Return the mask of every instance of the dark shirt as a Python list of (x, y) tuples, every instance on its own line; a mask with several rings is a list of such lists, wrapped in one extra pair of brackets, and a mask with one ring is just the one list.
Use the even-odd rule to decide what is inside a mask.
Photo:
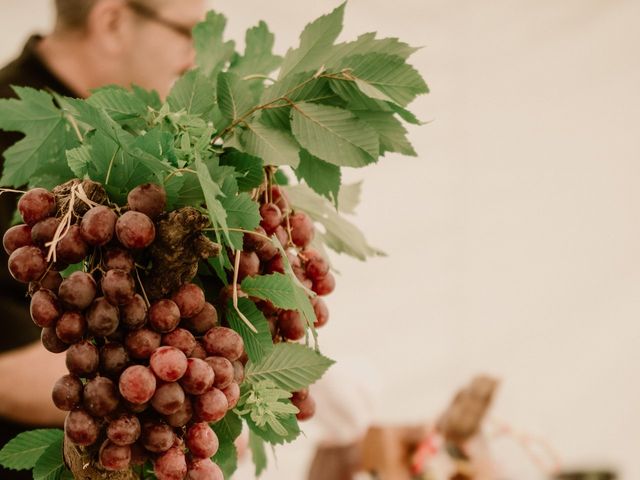
[[(26, 285), (16, 282), (10, 275), (7, 268), (8, 257), (2, 247), (0, 256), (0, 316), (2, 323), (2, 333), (0, 337), (0, 353), (24, 346), (40, 338), (40, 330), (31, 322), (26, 294)], [(11, 85), (32, 87), (38, 89), (48, 89), (66, 96), (75, 96), (75, 94), (50, 72), (38, 56), (35, 48), (42, 37), (32, 36), (26, 44), (20, 56), (0, 70), (0, 98), (9, 98), (16, 97)], [(9, 228), (16, 206), (17, 198), (15, 194), (5, 193), (0, 196), (0, 228), (3, 234)], [(20, 432), (33, 428), (16, 424), (0, 418), (0, 447)], [(0, 131), (0, 154), (22, 137), (20, 133)], [(33, 479), (30, 472), (12, 472), (0, 468), (0, 480), (24, 480)], [(5, 157), (0, 157), (3, 164)]]

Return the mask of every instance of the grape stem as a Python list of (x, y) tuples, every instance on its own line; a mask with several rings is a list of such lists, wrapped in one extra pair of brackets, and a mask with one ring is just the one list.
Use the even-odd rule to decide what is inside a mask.
[(237, 250), (235, 253), (234, 266), (233, 291), (233, 304), (234, 308), (240, 317), (247, 326), (254, 334), (258, 334), (256, 327), (251, 323), (241, 311), (238, 306), (238, 276), (239, 266), (241, 251)]
[(25, 191), (12, 189), (6, 188), (0, 188), (0, 195), (4, 193), (18, 193), (22, 194), (26, 193)]
[(137, 266), (135, 266), (136, 277), (139, 284), (146, 304), (148, 309), (150, 307), (150, 303), (148, 298), (142, 281), (141, 280)]
[(68, 232), (70, 228), (73, 208), (75, 202), (76, 190), (76, 185), (70, 189), (70, 196), (67, 205), (67, 210), (63, 216), (57, 228), (51, 241), (46, 243), (45, 246), (49, 248), (46, 260), (49, 262), (53, 259), (53, 263), (57, 261), (56, 247), (59, 242)]

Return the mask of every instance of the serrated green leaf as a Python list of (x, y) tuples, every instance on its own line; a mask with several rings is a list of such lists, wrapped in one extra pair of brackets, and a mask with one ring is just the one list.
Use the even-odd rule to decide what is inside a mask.
[(300, 152), (300, 164), (295, 170), (297, 176), (299, 180), (304, 180), (310, 188), (311, 188), (317, 193), (325, 197), (338, 207), (338, 198), (341, 182), (341, 172), (340, 167), (324, 161), (312, 155), (303, 148)]
[(376, 130), (380, 137), (380, 154), (383, 155), (387, 152), (396, 152), (411, 156), (418, 156), (407, 137), (407, 131), (402, 124), (393, 113), (369, 111), (361, 111), (359, 112), (354, 112), (358, 118), (362, 119)]
[(37, 461), (33, 469), (33, 480), (58, 480), (60, 475), (66, 468), (63, 458), (63, 439), (62, 436), (50, 444)]
[(91, 163), (91, 151), (90, 146), (86, 144), (66, 151), (67, 162), (69, 167), (77, 178), (83, 179), (88, 173), (89, 164)]
[(297, 307), (294, 295), (294, 286), (290, 278), (283, 274), (277, 272), (270, 275), (248, 277), (243, 280), (241, 285), (242, 291), (250, 296), (269, 301), (276, 307), (294, 311)]
[(345, 184), (341, 186), (339, 194), (339, 211), (342, 213), (355, 214), (355, 210), (360, 201), (362, 186), (362, 182), (358, 182), (351, 184)]
[(134, 93), (122, 87), (112, 85), (93, 90), (91, 96), (85, 101), (95, 107), (104, 108), (114, 119), (121, 120), (133, 117), (139, 117), (144, 116), (147, 110), (146, 104)]
[(242, 432), (242, 422), (239, 416), (231, 410), (218, 422), (211, 424), (212, 428), (220, 439), (228, 440), (233, 442)]
[(247, 82), (240, 79), (238, 75), (228, 72), (221, 72), (218, 76), (217, 90), (218, 104), (226, 122), (221, 127), (229, 125), (248, 113), (253, 105), (252, 95)]
[(324, 61), (329, 68), (336, 66), (346, 57), (359, 54), (378, 53), (397, 56), (406, 59), (414, 53), (420, 48), (412, 47), (396, 38), (390, 38), (376, 39), (376, 32), (371, 32), (360, 35), (355, 41), (337, 44), (332, 48), (331, 55)]
[(237, 179), (239, 191), (250, 191), (263, 183), (264, 179), (263, 162), (261, 158), (233, 149), (228, 149), (220, 158), (220, 164), (223, 165), (233, 166), (238, 174)]
[(238, 298), (238, 308), (256, 329), (258, 333), (257, 334), (251, 331), (240, 317), (233, 306), (231, 299), (227, 307), (226, 317), (230, 326), (242, 336), (248, 357), (258, 362), (273, 350), (273, 344), (269, 325), (265, 317), (252, 301), (246, 298)]
[(237, 462), (238, 454), (234, 442), (240, 434), (242, 430), (242, 422), (239, 416), (232, 411), (228, 411), (223, 419), (210, 425), (217, 435), (219, 442), (219, 446), (218, 450), (212, 459), (222, 470), (225, 478), (230, 478), (237, 468)]
[(255, 476), (258, 477), (264, 472), (267, 466), (267, 457), (264, 442), (265, 441), (258, 436), (254, 432), (250, 430), (249, 433), (249, 446), (251, 450), (252, 454), (252, 458), (255, 468)]
[(205, 20), (194, 27), (193, 31), (194, 45), (196, 52), (196, 63), (202, 71), (202, 73), (210, 78), (216, 78), (218, 74), (231, 59), (235, 51), (235, 42), (231, 41), (224, 42), (223, 36), (226, 25), (226, 19), (224, 15), (209, 10)]
[(251, 361), (246, 365), (245, 376), (246, 381), (257, 382), (268, 380), (273, 382), (278, 386), (288, 391), (297, 391), (307, 387), (319, 380), (329, 367), (335, 362), (310, 348), (294, 343), (280, 343), (275, 345), (271, 354), (264, 358), (259, 363)]
[(248, 416), (244, 418), (251, 431), (268, 443), (275, 445), (280, 445), (291, 442), (299, 436), (301, 432), (295, 415), (287, 415), (278, 418), (279, 426), (284, 429), (284, 434), (279, 434), (274, 431), (273, 428), (261, 428)]
[(187, 114), (207, 116), (215, 105), (216, 97), (216, 91), (214, 83), (197, 69), (188, 72), (179, 79), (172, 88), (167, 101), (174, 113), (183, 109)]
[(287, 132), (270, 127), (259, 122), (254, 121), (248, 125), (241, 138), (242, 144), (246, 152), (262, 159), (265, 165), (273, 165), (280, 166), (284, 165), (297, 166), (299, 162), (298, 151), (299, 153), (299, 146), (291, 134)]
[(63, 435), (62, 430), (56, 429), (40, 429), (21, 433), (4, 445), (0, 452), (0, 465), (6, 468), (14, 470), (19, 470), (32, 469), (47, 448), (58, 440), (62, 439)]
[[(259, 205), (253, 201), (248, 193), (239, 193), (235, 195), (228, 195), (220, 200), (221, 203), (226, 212), (226, 220), (228, 228), (239, 230), (253, 231), (260, 223)], [(231, 246), (236, 250), (241, 250), (243, 243), (243, 233), (239, 231), (229, 231), (229, 241)]]
[(319, 196), (305, 185), (300, 185), (284, 187), (292, 205), (296, 208), (306, 212), (313, 220), (323, 225), (325, 232), (316, 232), (316, 235), (322, 238), (328, 247), (339, 253), (344, 253), (364, 261), (367, 257), (384, 256), (384, 252), (369, 245), (361, 231), (336, 212), (334, 207), (325, 199)]
[(279, 80), (292, 73), (309, 70), (317, 70), (324, 62), (331, 52), (330, 48), (342, 30), (343, 17), (346, 3), (343, 3), (329, 14), (321, 17), (307, 25), (300, 36), (300, 46), (295, 49), (289, 49), (285, 55), (279, 75)]
[(162, 104), (159, 94), (154, 90), (147, 90), (141, 87), (134, 84), (132, 87), (132, 91), (135, 96), (139, 99), (146, 105), (158, 111), (161, 108)]
[(357, 118), (349, 111), (334, 107), (300, 102), (292, 112), (292, 130), (295, 137), (302, 146), (313, 155), (327, 162), (340, 166), (363, 167), (377, 160), (379, 153), (379, 141), (377, 133), (368, 125)]
[(283, 58), (272, 53), (275, 39), (274, 35), (270, 32), (266, 22), (260, 21), (258, 25), (247, 30), (245, 40), (245, 51), (243, 56), (238, 56), (228, 70), (242, 77), (253, 75), (267, 75), (277, 69), (280, 65)]
[(230, 241), (227, 223), (227, 213), (218, 197), (223, 195), (219, 185), (214, 182), (206, 165), (197, 152), (196, 153), (194, 163), (196, 169), (197, 175), (207, 206), (209, 217), (214, 226), (221, 228), (228, 241)]

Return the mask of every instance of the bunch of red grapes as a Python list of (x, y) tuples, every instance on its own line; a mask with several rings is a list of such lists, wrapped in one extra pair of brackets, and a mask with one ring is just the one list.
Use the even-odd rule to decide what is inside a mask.
[[(324, 326), (330, 317), (327, 305), (321, 297), (330, 294), (335, 288), (335, 277), (330, 271), (330, 266), (326, 258), (310, 246), (315, 236), (315, 228), (313, 222), (307, 214), (301, 211), (292, 211), (285, 193), (279, 186), (275, 185), (269, 189), (264, 202), (260, 206), (261, 223), (254, 234), (244, 234), (244, 250), (240, 255), (238, 274), (239, 279), (259, 274), (266, 275), (276, 272), (285, 273), (283, 261), (278, 250), (268, 238), (275, 235), (281, 244), (286, 247), (285, 253), (295, 275), (302, 284), (317, 295), (310, 298), (316, 316), (315, 329)], [(306, 320), (297, 310), (285, 310), (277, 308), (269, 301), (258, 301), (257, 305), (268, 320), (274, 342), (285, 341), (299, 341), (305, 337), (307, 330)], [(315, 401), (306, 389), (294, 393), (291, 401), (300, 410), (296, 417), (300, 420), (306, 420), (315, 414)]]
[[(148, 302), (138, 275), (136, 262), (153, 242), (156, 234), (154, 221), (163, 215), (167, 196), (162, 187), (147, 183), (130, 191), (126, 209), (95, 204), (81, 213), (61, 211), (53, 193), (41, 188), (32, 189), (19, 198), (18, 209), (25, 223), (12, 227), (4, 234), (3, 245), (9, 255), (9, 270), (16, 280), (30, 284), (32, 320), (42, 329), (41, 340), (46, 349), (55, 353), (66, 352), (66, 365), (70, 373), (57, 380), (51, 397), (58, 408), (68, 412), (64, 427), (67, 440), (91, 452), (97, 464), (107, 471), (122, 471), (152, 459), (158, 480), (214, 480), (223, 478), (221, 470), (210, 458), (219, 448), (218, 438), (209, 424), (220, 420), (238, 403), (246, 358), (242, 338), (234, 331), (219, 325), (216, 307), (205, 300), (204, 291), (194, 283), (184, 284), (168, 297)], [(76, 271), (64, 279), (59, 272), (66, 266), (84, 261), (87, 271)]]

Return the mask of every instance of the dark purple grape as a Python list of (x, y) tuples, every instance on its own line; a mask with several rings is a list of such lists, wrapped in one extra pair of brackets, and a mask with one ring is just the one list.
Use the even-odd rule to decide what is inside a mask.
[(18, 201), (18, 210), (25, 223), (31, 226), (44, 219), (53, 215), (56, 210), (56, 203), (55, 196), (50, 192), (43, 188), (33, 188), (25, 193)]
[(141, 328), (141, 329), (130, 332), (125, 336), (125, 345), (130, 357), (139, 360), (149, 358), (152, 354), (161, 344), (161, 335), (147, 328)]
[(188, 467), (187, 480), (224, 480), (223, 474), (220, 468), (209, 458), (205, 458), (203, 459), (195, 459), (190, 462)]
[(146, 248), (152, 243), (155, 238), (155, 227), (151, 219), (146, 215), (142, 213), (134, 211), (128, 211), (119, 218), (116, 223), (116, 234), (118, 239), (123, 246), (132, 250), (136, 250)]
[(40, 288), (49, 290), (56, 294), (57, 294), (60, 286), (63, 280), (61, 274), (57, 271), (49, 270), (45, 275), (40, 281)]
[(30, 307), (30, 312), (32, 320), (37, 326), (42, 328), (49, 327), (54, 327), (57, 321), (60, 317), (62, 313), (62, 309), (56, 296), (50, 290), (42, 289), (35, 292), (31, 298)]
[(158, 480), (182, 480), (186, 478), (187, 472), (187, 467), (185, 455), (181, 449), (176, 447), (177, 448), (172, 448), (156, 458), (154, 462), (154, 472)]
[(52, 241), (60, 224), (60, 219), (53, 217), (49, 217), (39, 222), (32, 227), (31, 232), (31, 238), (33, 243), (41, 247), (45, 247), (45, 244)]
[(86, 316), (88, 327), (91, 332), (99, 336), (108, 336), (113, 334), (117, 330), (119, 323), (119, 311), (117, 307), (113, 305), (104, 297), (99, 297), (94, 300), (87, 311)]
[(147, 367), (140, 365), (133, 365), (124, 370), (119, 381), (119, 389), (122, 396), (129, 402), (140, 405), (149, 401), (155, 392), (156, 388), (156, 379), (151, 370)]
[(10, 272), (14, 279), (23, 283), (27, 283), (38, 280), (46, 273), (48, 265), (46, 261), (45, 256), (40, 248), (33, 246), (22, 246), (13, 251), (9, 257), (8, 266)]
[(189, 358), (187, 362), (187, 368), (185, 373), (181, 378), (180, 382), (186, 392), (195, 395), (201, 395), (212, 387), (214, 380), (214, 373), (211, 367), (207, 363), (206, 361), (196, 358)]
[(156, 411), (164, 415), (170, 415), (179, 411), (185, 400), (185, 393), (181, 386), (177, 383), (174, 382), (170, 383), (165, 383), (157, 387), (155, 394), (151, 400), (151, 404)]
[(145, 448), (138, 442), (130, 445), (131, 453), (131, 463), (130, 461), (131, 466), (139, 466), (143, 465), (147, 462), (148, 458), (148, 454)]
[(152, 183), (147, 183), (136, 187), (129, 192), (127, 199), (128, 204), (131, 210), (143, 213), (152, 219), (154, 219), (164, 212), (166, 205), (166, 193), (163, 187)]
[(299, 402), (306, 399), (309, 395), (309, 391), (308, 387), (303, 389), (292, 393), (292, 395), (291, 399), (292, 403), (297, 402)]
[(60, 299), (66, 308), (76, 310), (84, 310), (92, 303), (95, 298), (97, 290), (97, 286), (95, 281), (92, 276), (88, 273), (77, 271), (72, 273), (69, 277), (63, 280), (59, 288), (58, 295)]
[(192, 419), (193, 415), (193, 409), (191, 401), (188, 395), (178, 410), (174, 413), (165, 417), (167, 423), (173, 427), (179, 428), (185, 426)]
[(71, 344), (81, 341), (86, 331), (87, 324), (83, 314), (73, 311), (68, 311), (61, 316), (56, 325), (56, 333), (59, 339), (66, 343)]
[(58, 338), (54, 327), (44, 327), (41, 332), (41, 341), (46, 350), (53, 353), (59, 353), (63, 352), (68, 349), (69, 345), (63, 342)]
[(207, 353), (204, 347), (200, 341), (197, 341), (194, 349), (191, 353), (190, 358), (196, 358), (204, 360), (207, 356)]
[(148, 317), (150, 326), (159, 333), (166, 333), (172, 331), (177, 327), (180, 321), (180, 310), (174, 301), (167, 299), (163, 299), (152, 304), (149, 310)]
[(84, 410), (74, 410), (67, 415), (64, 425), (64, 430), (67, 437), (72, 443), (81, 446), (89, 446), (95, 443), (98, 437), (99, 431), (99, 427), (95, 419)]
[(146, 324), (148, 311), (146, 303), (142, 296), (135, 294), (132, 300), (126, 304), (120, 307), (120, 319), (123, 325), (130, 330), (135, 330), (141, 328)]
[(94, 246), (101, 246), (107, 244), (113, 238), (117, 216), (113, 210), (103, 205), (99, 205), (91, 208), (83, 215), (80, 226), (82, 235), (87, 244)]
[(279, 207), (275, 204), (271, 203), (266, 203), (268, 204), (263, 204), (260, 208), (261, 221), (260, 224), (269, 235), (273, 233), (277, 227), (281, 224), (283, 220), (283, 216), (281, 211)]
[(214, 327), (207, 332), (203, 339), (205, 348), (208, 354), (212, 356), (221, 356), (233, 361), (239, 359), (244, 350), (244, 343), (241, 336), (233, 330), (225, 327)]
[(219, 441), (217, 435), (206, 422), (200, 422), (192, 425), (187, 431), (185, 438), (186, 445), (193, 457), (198, 458), (210, 458), (217, 452), (219, 445)]
[(142, 433), (142, 443), (147, 450), (154, 453), (161, 453), (166, 451), (173, 446), (175, 439), (175, 435), (171, 426), (168, 425), (159, 421), (148, 421), (143, 424)]
[(141, 404), (137, 404), (124, 400), (123, 403), (127, 411), (132, 413), (135, 414), (139, 414), (146, 411), (149, 406), (150, 406), (150, 402), (146, 402)]
[(115, 444), (109, 440), (105, 440), (99, 451), (99, 457), (100, 463), (105, 470), (110, 471), (122, 471), (129, 468), (131, 460), (131, 448), (127, 445), (124, 446)]
[(228, 405), (229, 410), (233, 409), (237, 404), (239, 400), (240, 396), (240, 388), (238, 384), (234, 382), (227, 387), (221, 390), (227, 399)]
[(188, 364), (186, 355), (180, 350), (174, 347), (168, 346), (163, 346), (156, 349), (150, 357), (150, 367), (158, 378), (167, 382), (174, 382), (180, 379), (186, 373)]
[(132, 444), (137, 441), (141, 434), (141, 425), (137, 416), (130, 414), (124, 414), (109, 422), (107, 429), (107, 436), (114, 444), (123, 446)]
[(216, 422), (222, 419), (228, 410), (228, 402), (226, 397), (223, 392), (213, 387), (212, 389), (195, 398), (194, 410), (199, 421), (210, 422)]
[(97, 372), (99, 363), (99, 353), (97, 347), (87, 340), (84, 340), (69, 347), (66, 354), (66, 365), (69, 372), (80, 377), (89, 377)]
[(104, 345), (100, 350), (100, 371), (103, 375), (116, 378), (120, 375), (129, 364), (129, 357), (123, 345), (117, 342), (111, 342)]
[(101, 287), (105, 298), (113, 305), (123, 305), (127, 304), (133, 300), (136, 294), (134, 278), (124, 270), (113, 269), (107, 271), (103, 276), (101, 282)]
[(205, 305), (205, 298), (204, 293), (198, 285), (191, 283), (183, 285), (175, 292), (171, 298), (179, 308), (180, 316), (183, 318), (190, 318), (195, 316), (202, 311)]
[(84, 386), (83, 401), (84, 408), (92, 415), (96, 417), (103, 417), (112, 413), (119, 406), (119, 397), (117, 389), (114, 383), (108, 378), (99, 376), (88, 381)]
[(234, 368), (232, 363), (227, 359), (223, 357), (214, 357), (207, 357), (205, 360), (214, 371), (214, 387), (221, 389), (228, 387), (234, 380)]
[(278, 320), (278, 323), (280, 334), (287, 339), (295, 341), (302, 339), (306, 333), (306, 324), (300, 314), (294, 310), (285, 310), (280, 313)]
[(130, 252), (121, 248), (109, 248), (108, 250), (104, 251), (102, 260), (105, 270), (118, 269), (126, 271), (128, 273), (132, 274), (135, 268), (135, 260)]
[(317, 295), (325, 296), (333, 292), (335, 288), (335, 278), (331, 272), (323, 277), (314, 280), (312, 289)]
[(312, 396), (308, 395), (305, 398), (301, 399), (298, 397), (292, 397), (292, 402), (300, 411), (295, 415), (299, 421), (304, 421), (309, 419), (313, 417), (315, 413), (316, 407), (315, 401)]
[(31, 227), (25, 224), (17, 225), (10, 228), (4, 233), (3, 240), (3, 246), (7, 254), (9, 255), (19, 248), (25, 246), (29, 246), (33, 245), (31, 233)]
[(57, 408), (64, 411), (71, 411), (79, 407), (80, 407), (82, 401), (83, 385), (81, 381), (78, 377), (71, 375), (65, 375), (57, 380), (53, 388), (52, 395), (52, 399)]
[(191, 318), (183, 320), (183, 325), (197, 335), (201, 335), (205, 333), (210, 329), (216, 326), (218, 322), (218, 316), (217, 311), (211, 303), (206, 302), (203, 308), (198, 314)]
[(319, 328), (323, 326), (328, 322), (329, 318), (329, 310), (326, 304), (322, 298), (318, 297), (314, 297), (311, 301), (316, 316), (316, 320), (314, 323), (314, 327)]
[(196, 340), (192, 333), (183, 328), (178, 328), (169, 333), (162, 335), (162, 345), (174, 347), (180, 350), (189, 358), (196, 346)]
[(83, 260), (89, 254), (89, 246), (85, 241), (81, 233), (80, 227), (76, 225), (72, 225), (56, 245), (56, 250), (57, 260), (69, 264), (74, 264)]

